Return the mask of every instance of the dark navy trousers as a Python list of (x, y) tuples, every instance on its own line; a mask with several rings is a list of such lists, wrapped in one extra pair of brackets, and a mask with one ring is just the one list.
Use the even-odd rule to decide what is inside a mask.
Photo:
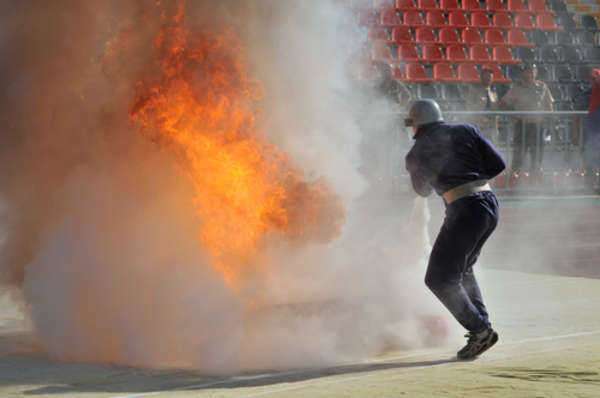
[(454, 316), (468, 331), (477, 333), (486, 329), (491, 326), (486, 308), (476, 279), (473, 272), (473, 266), (477, 260), (483, 246), (496, 227), (498, 222), (499, 212), (497, 199), (493, 192), (487, 191), (474, 194), (457, 200), (447, 206), (445, 219), (432, 250), (425, 278), (425, 283)]

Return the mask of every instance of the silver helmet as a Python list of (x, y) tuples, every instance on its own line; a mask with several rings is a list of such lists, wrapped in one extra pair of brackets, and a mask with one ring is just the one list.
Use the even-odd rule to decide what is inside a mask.
[(435, 122), (443, 121), (443, 118), (441, 110), (437, 102), (430, 99), (420, 99), (411, 103), (408, 115), (405, 121), (405, 126), (412, 126), (417, 128), (423, 125)]

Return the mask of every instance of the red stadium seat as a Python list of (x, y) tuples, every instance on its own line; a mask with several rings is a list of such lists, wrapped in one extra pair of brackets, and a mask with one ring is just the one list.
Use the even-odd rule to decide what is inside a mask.
[(458, 0), (440, 0), (440, 8), (447, 11), (452, 10), (456, 10), (460, 8), (458, 2)]
[(534, 45), (530, 42), (525, 34), (521, 29), (515, 28), (511, 28), (508, 32), (508, 42), (511, 46), (524, 47), (533, 47)]
[(528, 0), (528, 7), (529, 11), (536, 13), (547, 12), (546, 4), (546, 0)]
[(473, 11), (471, 14), (470, 21), (470, 25), (474, 27), (482, 28), (486, 28), (491, 26), (491, 22), (490, 19), (485, 11)]
[(524, 0), (507, 0), (507, 9), (512, 12), (524, 11), (528, 10)]
[(470, 52), (470, 60), (474, 62), (480, 63), (485, 62), (490, 62), (492, 59), (489, 52), (487, 47), (484, 45), (475, 45), (470, 48), (469, 54)]
[(497, 27), (498, 28), (508, 29), (514, 26), (513, 25), (513, 24), (510, 13), (501, 11), (494, 13), (493, 18), (493, 26)]
[(467, 28), (463, 29), (462, 34), (462, 42), (469, 45), (483, 43), (483, 40), (479, 30), (480, 29), (467, 27)]
[(429, 26), (436, 27), (440, 27), (447, 26), (447, 22), (443, 12), (440, 10), (434, 10), (436, 11), (431, 11), (427, 12), (426, 17), (426, 24)]
[(457, 30), (454, 28), (447, 27), (445, 28), (441, 28), (439, 32), (439, 42), (443, 44), (453, 44), (460, 43), (460, 37)]
[(441, 47), (438, 45), (433, 44), (423, 45), (423, 55), (422, 60), (428, 62), (432, 63), (437, 62), (444, 61), (445, 57)]
[(416, 11), (408, 11), (404, 13), (404, 18), (403, 16), (404, 21), (404, 25), (411, 26), (420, 26), (425, 24), (422, 16), (420, 12)]
[(505, 4), (500, 0), (486, 0), (486, 9), (490, 11), (494, 11), (505, 10), (506, 8)]
[(388, 32), (385, 28), (377, 27), (372, 27), (369, 31), (368, 38), (369, 36), (369, 40), (389, 40), (389, 37)]
[(436, 11), (431, 11), (427, 12), (426, 17), (427, 25), (437, 28), (441, 28), (447, 26), (448, 24), (447, 20), (443, 11), (439, 10), (434, 10)]
[(541, 13), (536, 16), (536, 24), (539, 29), (546, 31), (553, 31), (562, 30), (556, 23), (553, 13)]
[(506, 77), (498, 64), (487, 64), (482, 66), (482, 70), (488, 70), (492, 72), (493, 80), (494, 83), (509, 83), (512, 81)]
[(414, 63), (410, 63), (406, 65), (405, 74), (405, 80), (412, 82), (428, 82), (432, 80), (428, 77), (424, 67), (422, 64)]
[(434, 32), (433, 28), (426, 26), (422, 26), (424, 27), (420, 27), (416, 28), (415, 32), (416, 40), (417, 43), (433, 43), (437, 42), (437, 39)]
[(413, 38), (409, 27), (407, 26), (397, 26), (392, 29), (392, 41), (396, 43), (411, 43), (413, 42)]
[(446, 53), (448, 62), (449, 61), (456, 62), (465, 62), (469, 60), (464, 47), (461, 45), (449, 45), (446, 50), (447, 54)]
[(367, 10), (360, 12), (358, 15), (358, 22), (359, 26), (372, 26), (377, 24), (378, 20), (378, 16), (376, 12), (372, 10)]
[(389, 8), (391, 9), (386, 9), (381, 11), (380, 18), (380, 25), (383, 26), (393, 26), (402, 25), (402, 21), (400, 17), (394, 8)]
[(371, 49), (371, 58), (373, 61), (394, 62), (394, 58), (391, 50), (385, 41), (381, 40), (376, 40), (372, 42)]
[(394, 67), (392, 70), (392, 75), (394, 79), (400, 80), (404, 80), (405, 77), (402, 69), (398, 67)]
[(417, 7), (414, 0), (396, 0), (396, 9), (402, 11), (411, 10), (415, 10)]
[(480, 82), (481, 78), (480, 79), (480, 74), (475, 64), (459, 64), (458, 69), (458, 77), (460, 81), (470, 83)]
[(506, 41), (503, 34), (502, 30), (498, 29), (489, 29), (485, 31), (485, 40), (486, 44), (495, 46), (506, 45)]
[(398, 45), (398, 60), (403, 61), (416, 61), (420, 59), (416, 46), (413, 44), (403, 43)]
[(530, 30), (535, 29), (535, 24), (534, 22), (531, 14), (523, 13), (519, 13), (515, 15), (514, 20), (514, 26), (521, 29)]
[(439, 9), (439, 8), (435, 0), (418, 0), (418, 8), (424, 10), (428, 11), (429, 10), (435, 10)]
[(437, 81), (446, 82), (454, 82), (458, 81), (455, 71), (452, 65), (448, 63), (436, 63), (433, 67), (433, 79)]
[(514, 64), (520, 62), (520, 61), (514, 58), (511, 49), (507, 47), (503, 46), (498, 46), (493, 48), (492, 53), (492, 58), (495, 62), (503, 64)]
[(462, 8), (467, 11), (476, 10), (480, 9), (480, 7), (479, 0), (462, 0)]
[(449, 14), (449, 24), (450, 26), (459, 27), (465, 27), (469, 26), (469, 22), (464, 12), (462, 11), (451, 11)]

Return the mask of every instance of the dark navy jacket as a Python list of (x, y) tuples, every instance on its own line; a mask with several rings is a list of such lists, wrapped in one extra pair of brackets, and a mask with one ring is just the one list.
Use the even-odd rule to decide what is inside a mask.
[(490, 179), (496, 176), (504, 170), (506, 166), (501, 156), (488, 140), (483, 137), (477, 127), (467, 124), (459, 124), (453, 125), (442, 122), (438, 122), (421, 126), (415, 135), (415, 144), (406, 157), (406, 167), (410, 174), (414, 190), (421, 196), (429, 196), (433, 188), (440, 195), (449, 190), (463, 184), (477, 180)]

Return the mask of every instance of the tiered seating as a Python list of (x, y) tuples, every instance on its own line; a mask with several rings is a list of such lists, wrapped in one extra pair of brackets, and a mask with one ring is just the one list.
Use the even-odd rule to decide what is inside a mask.
[[(586, 66), (600, 64), (600, 48), (596, 47), (600, 34), (596, 38), (597, 26), (594, 17), (582, 18), (580, 28), (562, 0), (374, 0), (375, 11), (362, 13), (359, 21), (370, 27), (369, 36), (372, 41), (383, 42), (391, 50), (387, 51), (378, 44), (372, 54), (397, 66), (396, 76), (405, 82), (419, 84), (433, 82), (443, 83), (440, 91), (447, 97), (452, 85), (479, 81), (480, 71), (483, 66), (493, 70), (494, 80), (498, 83), (507, 83), (517, 76), (513, 65), (523, 62), (538, 62), (539, 77), (557, 86), (556, 91), (562, 93), (569, 91), (561, 86), (577, 83), (580, 88), (589, 78)], [(572, 97), (560, 95), (564, 101), (571, 101)]]

